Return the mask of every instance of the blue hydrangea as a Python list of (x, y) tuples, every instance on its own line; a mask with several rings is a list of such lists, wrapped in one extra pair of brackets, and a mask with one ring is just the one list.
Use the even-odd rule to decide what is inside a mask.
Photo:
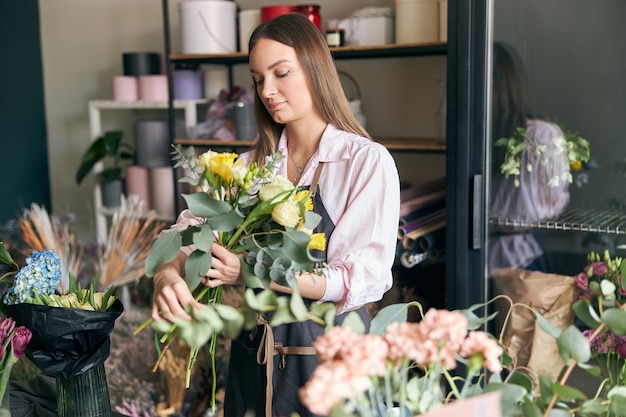
[(52, 250), (44, 250), (40, 252), (34, 251), (31, 257), (26, 259), (26, 265), (18, 272), (10, 289), (5, 293), (4, 300), (5, 304), (13, 304), (24, 303), (35, 297), (35, 292), (40, 295), (48, 295), (54, 293), (60, 284), (61, 276), (61, 261), (58, 255)]

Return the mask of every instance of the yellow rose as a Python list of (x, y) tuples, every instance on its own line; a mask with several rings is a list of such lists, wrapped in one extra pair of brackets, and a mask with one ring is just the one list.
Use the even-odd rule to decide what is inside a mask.
[(300, 219), (299, 211), (298, 207), (296, 203), (292, 201), (286, 201), (276, 205), (272, 211), (271, 215), (274, 220), (281, 225), (285, 227), (295, 227)]
[(287, 178), (277, 175), (272, 178), (271, 183), (262, 185), (259, 189), (259, 199), (262, 201), (267, 201), (272, 199), (282, 192), (286, 191), (291, 190), (295, 188), (291, 182)]
[(77, 296), (73, 293), (62, 295), (55, 295), (51, 297), (53, 301), (48, 306), (55, 307), (74, 308), (78, 308), (79, 302)]
[(107, 310), (111, 307), (114, 302), (116, 298), (114, 296), (110, 296), (106, 305), (105, 308), (101, 308), (105, 306), (103, 306), (104, 297), (105, 293), (103, 292), (97, 292), (93, 294), (94, 300), (94, 305), (93, 307), (98, 310)]
[(325, 234), (323, 233), (315, 233), (311, 235), (311, 241), (310, 241), (308, 246), (310, 250), (316, 249), (321, 251), (325, 250), (326, 246), (326, 241)]
[(232, 170), (235, 160), (239, 156), (234, 153), (220, 153), (215, 155), (210, 159), (209, 164), (210, 171), (222, 178), (225, 183), (229, 184), (233, 181), (233, 177)]
[(210, 162), (217, 153), (213, 151), (208, 151), (198, 156), (196, 161), (197, 165), (201, 167), (205, 170), (209, 169), (210, 166)]

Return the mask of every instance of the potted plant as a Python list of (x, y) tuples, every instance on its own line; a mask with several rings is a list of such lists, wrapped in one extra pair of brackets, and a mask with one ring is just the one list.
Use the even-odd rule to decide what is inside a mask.
[(131, 145), (127, 144), (122, 141), (123, 135), (123, 131), (108, 131), (96, 139), (86, 151), (82, 158), (75, 177), (76, 182), (80, 185), (86, 176), (94, 169), (95, 165), (106, 160), (110, 161), (107, 167), (103, 168), (99, 173), (100, 182), (102, 194), (103, 205), (109, 207), (118, 207), (121, 203), (121, 195), (123, 192), (123, 170), (121, 164), (123, 159), (133, 160), (134, 156), (134, 150)]

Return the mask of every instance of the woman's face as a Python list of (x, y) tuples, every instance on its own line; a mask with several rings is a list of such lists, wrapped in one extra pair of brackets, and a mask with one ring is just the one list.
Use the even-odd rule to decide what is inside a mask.
[(285, 124), (315, 115), (313, 101), (307, 81), (299, 61), (293, 48), (271, 39), (261, 38), (249, 53), (250, 70), (257, 92), (267, 110), (275, 122)]

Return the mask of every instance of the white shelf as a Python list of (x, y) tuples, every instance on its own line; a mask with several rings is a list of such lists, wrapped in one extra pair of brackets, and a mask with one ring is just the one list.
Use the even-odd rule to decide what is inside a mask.
[[(90, 100), (88, 104), (91, 140), (95, 140), (105, 132), (103, 131), (101, 111), (132, 110), (168, 110), (168, 101), (119, 101), (107, 99)], [(100, 184), (96, 183), (94, 187), (95, 224), (98, 243), (105, 243), (108, 233), (108, 219), (112, 216), (116, 209), (104, 207), (102, 204)], [(199, 105), (208, 104), (209, 100), (205, 99), (199, 99), (197, 100), (174, 100), (173, 105), (174, 109), (183, 111), (184, 115), (185, 127), (188, 129), (198, 124), (197, 115), (197, 109)], [(166, 215), (159, 213), (157, 219), (170, 222), (173, 221), (172, 216)], [(99, 173), (102, 169), (102, 164), (100, 161), (94, 168), (94, 173)]]

